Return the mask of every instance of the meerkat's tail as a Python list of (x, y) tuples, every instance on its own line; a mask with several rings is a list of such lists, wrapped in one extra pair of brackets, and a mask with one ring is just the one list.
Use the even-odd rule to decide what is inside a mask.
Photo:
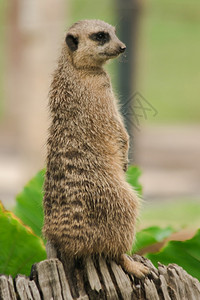
[(118, 262), (127, 273), (132, 274), (139, 278), (143, 278), (147, 275), (148, 275), (150, 271), (148, 267), (144, 266), (142, 263), (131, 260), (126, 254), (122, 254), (119, 259)]

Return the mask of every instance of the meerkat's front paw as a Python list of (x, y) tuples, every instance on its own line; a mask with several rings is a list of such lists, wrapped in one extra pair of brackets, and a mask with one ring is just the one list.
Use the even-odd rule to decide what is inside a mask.
[(125, 254), (122, 254), (119, 261), (120, 264), (125, 271), (136, 276), (137, 277), (141, 279), (148, 275), (150, 271), (148, 267), (144, 266), (142, 263), (134, 261), (128, 258), (129, 257)]
[(150, 271), (148, 267), (144, 266), (142, 263), (133, 261), (129, 261), (129, 265), (127, 267), (127, 272), (134, 275), (139, 278), (141, 279), (145, 277), (145, 276), (149, 274)]

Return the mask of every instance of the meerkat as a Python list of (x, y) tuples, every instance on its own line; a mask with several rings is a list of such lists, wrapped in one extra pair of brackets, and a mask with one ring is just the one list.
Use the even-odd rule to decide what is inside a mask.
[(131, 249), (135, 234), (135, 226), (138, 210), (138, 197), (132, 188), (126, 181), (125, 172), (127, 168), (128, 158), (129, 137), (123, 123), (122, 117), (119, 112), (118, 103), (112, 90), (110, 79), (103, 67), (105, 62), (118, 56), (125, 51), (126, 47), (116, 36), (114, 27), (100, 20), (82, 20), (72, 25), (67, 32), (63, 45), (57, 68), (53, 76), (49, 97), (49, 103), (51, 118), (51, 123), (47, 145), (47, 168), (44, 189), (44, 218), (43, 235), (48, 240), (47, 254), (49, 258), (57, 251), (68, 258), (84, 258), (94, 255), (101, 255), (114, 260), (124, 268), (124, 270), (141, 278), (148, 274), (148, 268), (143, 265), (128, 258), (125, 253)]

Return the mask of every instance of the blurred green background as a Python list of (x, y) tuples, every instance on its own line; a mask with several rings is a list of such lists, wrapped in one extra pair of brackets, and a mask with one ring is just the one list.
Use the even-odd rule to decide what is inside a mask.
[[(199, 204), (200, 192), (199, 186), (200, 168), (199, 158), (200, 144), (200, 47), (200, 0), (151, 0), (141, 2), (137, 49), (137, 66), (135, 87), (150, 103), (158, 112), (157, 117), (148, 116), (140, 130), (136, 135), (135, 146), (135, 160), (143, 172), (141, 180), (144, 190), (144, 197), (148, 201), (143, 214), (149, 225), (153, 225), (155, 221), (162, 222), (164, 215), (172, 216), (173, 209), (178, 223), (184, 225), (186, 217), (185, 212), (190, 214), (187, 223), (194, 221), (194, 226), (198, 227)], [(55, 67), (60, 45), (54, 40), (56, 35), (60, 32), (59, 43), (63, 39), (64, 31), (75, 21), (88, 18), (101, 19), (114, 25), (119, 33), (119, 22), (116, 5), (117, 1), (111, 0), (94, 1), (90, 0), (60, 0), (57, 4), (53, 1), (43, 1), (40, 5), (33, 1), (17, 1), (24, 5), (23, 12), (16, 11), (13, 2), (0, 0), (0, 118), (3, 124), (0, 129), (0, 133), (3, 137), (1, 141), (0, 162), (4, 167), (0, 173), (0, 198), (11, 203), (16, 193), (20, 191), (26, 182), (40, 169), (44, 167), (45, 161), (45, 144), (47, 133), (47, 122), (43, 123), (47, 114), (47, 96), (52, 72)], [(11, 52), (15, 53), (15, 45), (10, 42), (12, 29), (10, 24), (15, 16), (23, 17), (18, 30), (23, 46), (18, 52), (20, 57), (19, 64), (15, 66), (16, 77), (12, 78), (12, 65), (9, 65)], [(112, 61), (106, 67), (109, 71), (114, 87), (118, 91), (118, 75), (116, 62)], [(20, 91), (26, 102), (15, 102), (15, 95)], [(169, 210), (163, 207), (163, 200), (171, 199)], [(184, 213), (181, 212), (182, 203), (178, 200), (176, 208), (173, 204), (178, 199), (184, 199)], [(129, 64), (125, 57), (118, 59), (119, 63)], [(149, 202), (160, 199), (161, 204)], [(9, 109), (13, 107), (14, 112), (9, 115)], [(26, 59), (30, 55), (34, 55), (30, 60)], [(12, 95), (8, 96), (11, 90)], [(26, 10), (30, 15), (26, 15)], [(27, 88), (27, 93), (23, 92)]]

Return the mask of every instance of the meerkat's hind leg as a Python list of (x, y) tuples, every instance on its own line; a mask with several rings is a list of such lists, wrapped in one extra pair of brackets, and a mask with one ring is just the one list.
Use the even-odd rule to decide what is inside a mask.
[(48, 240), (46, 244), (46, 248), (47, 258), (49, 259), (54, 258), (58, 258), (58, 254), (56, 249), (54, 245)]
[(148, 275), (150, 271), (148, 267), (144, 266), (142, 263), (131, 260), (126, 254), (122, 254), (119, 259), (118, 262), (122, 267), (125, 271), (136, 276), (136, 277), (141, 279)]

